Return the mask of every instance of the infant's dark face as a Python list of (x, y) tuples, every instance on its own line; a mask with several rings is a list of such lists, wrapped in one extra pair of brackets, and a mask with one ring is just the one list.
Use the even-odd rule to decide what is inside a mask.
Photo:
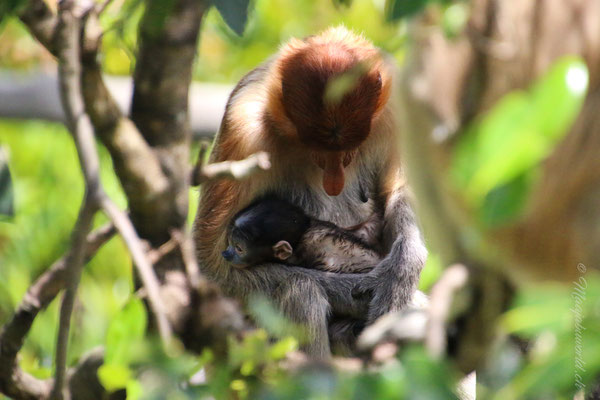
[(258, 243), (254, 243), (247, 238), (240, 237), (236, 229), (234, 228), (229, 237), (229, 244), (225, 251), (222, 252), (222, 256), (236, 268), (246, 268), (271, 260), (273, 256), (272, 246), (270, 246)]

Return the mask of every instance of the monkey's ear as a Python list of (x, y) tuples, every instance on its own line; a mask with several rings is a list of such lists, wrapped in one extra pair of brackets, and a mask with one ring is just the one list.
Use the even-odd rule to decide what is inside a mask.
[(281, 260), (285, 260), (289, 258), (292, 254), (292, 247), (289, 242), (283, 240), (278, 242), (273, 246), (273, 253), (276, 258)]

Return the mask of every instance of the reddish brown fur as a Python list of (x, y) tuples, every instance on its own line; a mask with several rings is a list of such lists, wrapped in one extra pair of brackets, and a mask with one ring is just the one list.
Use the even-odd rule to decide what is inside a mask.
[[(269, 65), (265, 82), (238, 88), (243, 94), (244, 102), (229, 107), (216, 140), (211, 162), (242, 159), (260, 150), (271, 153), (272, 169), (242, 181), (220, 181), (206, 183), (203, 187), (196, 222), (196, 236), (199, 258), (205, 272), (219, 280), (235, 280), (249, 278), (246, 271), (235, 270), (221, 259), (220, 251), (225, 247), (227, 223), (234, 215), (258, 196), (282, 182), (291, 181), (303, 182), (314, 187), (320, 186), (323, 173), (316, 164), (320, 160), (329, 157), (330, 150), (341, 150), (341, 161), (349, 175), (355, 175), (353, 157), (359, 158), (368, 164), (383, 164), (385, 171), (379, 178), (381, 190), (387, 194), (401, 185), (395, 123), (391, 107), (388, 103), (391, 89), (391, 71), (389, 65), (382, 60), (377, 50), (367, 41), (343, 29), (336, 28), (304, 41), (293, 39), (282, 48), (278, 57)], [(316, 63), (307, 49), (317, 45), (317, 53), (328, 60), (329, 55), (323, 49), (341, 47), (346, 49), (340, 53), (332, 52), (330, 63), (336, 73), (341, 72), (358, 60), (369, 62), (372, 67), (358, 86), (358, 93), (365, 96), (369, 126), (359, 132), (350, 126), (339, 132), (341, 139), (348, 138), (347, 144), (342, 139), (337, 145), (322, 138), (303, 139), (289, 117), (284, 105), (282, 87), (282, 72), (296, 54), (303, 54), (298, 60)], [(349, 103), (331, 115), (349, 121), (363, 121), (367, 116), (359, 115), (363, 106), (357, 94), (351, 94)], [(301, 72), (303, 63), (292, 68), (305, 78), (314, 72), (314, 65), (309, 65), (311, 72)], [(232, 294), (244, 296), (249, 288), (245, 287)], [(374, 85), (373, 77), (381, 76), (382, 85)], [(361, 219), (352, 221), (331, 221), (335, 223), (359, 223)], [(370, 214), (369, 209), (362, 218)]]

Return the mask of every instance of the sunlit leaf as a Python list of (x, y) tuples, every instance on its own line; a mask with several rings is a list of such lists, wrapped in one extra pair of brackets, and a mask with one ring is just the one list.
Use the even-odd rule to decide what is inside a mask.
[(457, 3), (449, 6), (444, 10), (442, 22), (442, 27), (446, 36), (450, 37), (454, 37), (461, 33), (466, 25), (469, 17), (469, 8), (467, 4), (463, 3)]
[(426, 292), (432, 287), (435, 282), (439, 279), (442, 272), (442, 263), (440, 257), (436, 254), (430, 252), (427, 258), (426, 263), (421, 273), (419, 284), (419, 289)]
[(528, 335), (535, 335), (540, 333), (545, 330), (551, 329), (556, 330), (569, 325), (571, 321), (571, 314), (569, 310), (571, 306), (571, 297), (568, 289), (554, 284), (547, 284), (530, 287), (526, 290), (519, 291), (514, 302), (514, 306), (508, 311), (504, 315), (502, 319), (502, 325), (507, 332), (512, 333), (518, 333)]
[(352, 5), (352, 0), (333, 0), (333, 2), (336, 6), (340, 6), (349, 7)]
[(97, 373), (101, 383), (106, 390), (110, 392), (126, 387), (131, 378), (131, 372), (129, 368), (125, 366), (118, 364), (104, 364), (99, 367)]
[(269, 350), (268, 355), (271, 360), (277, 360), (285, 358), (287, 354), (298, 349), (298, 341), (293, 337), (288, 337), (280, 340), (271, 346)]
[(105, 364), (116, 364), (127, 365), (130, 358), (130, 352), (132, 345), (142, 339), (145, 333), (147, 322), (147, 316), (145, 307), (140, 299), (133, 297), (115, 317), (111, 323), (108, 329), (106, 341), (105, 360)]
[(143, 393), (143, 389), (141, 384), (138, 380), (132, 379), (127, 383), (126, 388), (126, 399), (129, 400), (136, 400), (142, 398)]
[(247, 22), (248, 14), (249, 0), (214, 0), (214, 4), (217, 9), (229, 27), (239, 35), (243, 34)]
[[(503, 222), (505, 218), (517, 215), (524, 205), (529, 189), (533, 183), (532, 172), (552, 151), (574, 121), (582, 106), (586, 93), (588, 81), (588, 71), (582, 60), (572, 57), (566, 57), (557, 62), (527, 91), (514, 91), (505, 96), (485, 115), (468, 128), (457, 144), (452, 162), (451, 171), (452, 179), (471, 205), (477, 208), (494, 207), (480, 212), (486, 222), (495, 224)], [(513, 205), (505, 204), (513, 201)]]

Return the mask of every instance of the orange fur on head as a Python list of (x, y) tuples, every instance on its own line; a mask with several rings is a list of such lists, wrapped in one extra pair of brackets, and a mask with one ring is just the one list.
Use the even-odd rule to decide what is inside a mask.
[[(380, 53), (370, 42), (342, 27), (328, 29), (319, 35), (302, 40), (294, 39), (284, 46), (274, 64), (269, 85), (269, 96), (267, 108), (270, 119), (279, 126), (279, 133), (297, 140), (313, 152), (320, 153), (315, 157), (323, 161), (320, 165), (324, 170), (323, 187), (329, 195), (338, 195), (344, 187), (344, 168), (347, 164), (344, 160), (352, 159), (351, 153), (362, 144), (370, 134), (373, 121), (386, 104), (390, 94), (391, 78)], [(345, 74), (354, 80), (336, 101), (327, 101), (326, 96), (328, 85)]]

